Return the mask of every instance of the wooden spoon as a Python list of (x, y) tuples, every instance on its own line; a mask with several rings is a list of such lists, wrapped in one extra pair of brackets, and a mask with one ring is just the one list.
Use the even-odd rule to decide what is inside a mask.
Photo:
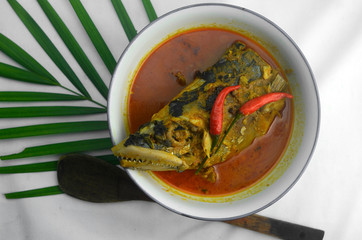
[[(99, 203), (113, 202), (135, 200), (153, 201), (128, 177), (126, 172), (119, 168), (105, 161), (88, 155), (78, 154), (71, 154), (62, 157), (58, 163), (57, 175), (60, 188), (69, 195), (82, 200)], [(246, 217), (223, 222), (234, 225), (276, 237), (283, 239), (297, 240), (301, 239), (316, 240), (323, 239), (324, 231), (283, 221), (254, 214)]]

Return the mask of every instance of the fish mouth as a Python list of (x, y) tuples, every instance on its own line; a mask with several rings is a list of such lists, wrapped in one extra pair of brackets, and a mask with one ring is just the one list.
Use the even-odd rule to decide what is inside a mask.
[(175, 170), (180, 172), (185, 170), (189, 168), (189, 167), (183, 160), (171, 153), (166, 152), (161, 150), (150, 149), (132, 145), (124, 146), (124, 142), (122, 142), (112, 148), (113, 153), (120, 158), (120, 164), (122, 167), (140, 170), (163, 171), (168, 171)]

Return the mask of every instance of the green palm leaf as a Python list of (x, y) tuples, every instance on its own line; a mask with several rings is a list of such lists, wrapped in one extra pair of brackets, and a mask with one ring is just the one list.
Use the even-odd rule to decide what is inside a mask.
[(60, 84), (53, 79), (45, 77), (33, 72), (30, 72), (26, 70), (9, 65), (5, 63), (0, 63), (0, 76), (20, 81), (39, 84), (50, 85), (58, 85)]
[(119, 165), (120, 163), (118, 159), (118, 158), (113, 155), (104, 155), (100, 156), (94, 156), (108, 162), (114, 165)]
[(36, 136), (58, 134), (73, 133), (95, 131), (108, 130), (108, 121), (84, 121), (82, 122), (72, 122), (54, 123), (34, 125), (2, 129), (0, 129), (0, 139), (18, 138)]
[[(107, 112), (105, 106), (92, 100), (85, 88), (60, 53), (38, 25), (16, 0), (7, 0), (31, 33), (48, 55), (73, 84), (88, 100), (105, 108), (55, 106), (51, 107), (22, 107), (0, 108), (0, 118), (17, 117), (60, 116), (103, 113)], [(0, 76), (26, 82), (59, 86), (75, 94), (79, 94), (63, 86), (43, 67), (33, 58), (15, 43), (0, 33), (0, 50), (29, 71), (5, 64), (0, 62)], [(83, 140), (30, 147), (21, 152), (0, 157), (3, 160), (76, 152), (101, 150), (111, 148), (113, 144), (109, 138)], [(105, 121), (93, 122), (52, 123), (4, 129), (0, 129), (0, 137), (9, 138), (36, 136), (50, 134), (71, 133), (83, 131), (95, 131), (107, 128)], [(115, 60), (85, 9), (79, 0), (69, 0), (83, 26), (110, 73), (112, 73), (116, 65)], [(62, 96), (51, 93), (40, 93), (36, 97), (34, 93), (16, 92), (0, 92), (0, 98), (4, 101), (33, 101), (49, 100), (75, 98), (80, 99), (85, 97), (62, 94)], [(51, 171), (56, 170), (57, 161), (49, 161), (51, 162), (36, 163), (13, 166), (0, 167), (0, 173), (17, 173)], [(9, 199), (52, 195), (63, 193), (58, 185), (42, 188), (4, 194)], [(137, 33), (123, 5), (121, 0), (111, 0), (117, 14), (129, 40), (132, 40)], [(47, 14), (53, 25), (58, 25), (64, 36), (71, 34), (67, 28), (46, 0), (37, 0)], [(157, 17), (150, 0), (142, 0), (144, 6), (150, 21), (154, 21)], [(120, 164), (113, 155), (97, 156), (114, 164)], [(89, 75), (89, 70), (82, 69)]]
[(107, 87), (90, 61), (74, 37), (67, 27), (56, 12), (53, 7), (49, 4), (47, 0), (38, 0), (39, 4), (58, 33), (76, 60), (93, 84), (98, 90), (105, 99), (107, 99), (108, 91)]
[(47, 161), (49, 162), (36, 163), (20, 165), (10, 166), (0, 167), (0, 174), (6, 174), (23, 173), (40, 172), (51, 171), (55, 171), (57, 168), (57, 162), (59, 161)]
[(113, 56), (101, 35), (80, 1), (78, 0), (70, 0), (70, 2), (74, 10), (82, 24), (87, 33), (89, 37), (103, 61), (110, 73), (113, 74), (114, 69), (116, 65), (116, 61)]
[(29, 31), (52, 60), (58, 67), (67, 77), (78, 90), (84, 95), (89, 98), (91, 98), (88, 92), (78, 78), (74, 72), (59, 51), (44, 32), (30, 15), (26, 11), (16, 0), (7, 0), (15, 12), (22, 21)]
[[(0, 76), (6, 77), (12, 79), (32, 83), (50, 85), (55, 85), (67, 90), (77, 95), (81, 96), (81, 95), (68, 88), (63, 86), (42, 66), (33, 58), (26, 52), (16, 44), (6, 37), (0, 33), (0, 50), (17, 62), (32, 72), (3, 63), (0, 63)], [(87, 99), (96, 104), (105, 108), (105, 106), (87, 97)]]
[(61, 116), (64, 116), (82, 115), (89, 114), (106, 113), (106, 109), (100, 108), (91, 107), (69, 106), (38, 106), (36, 107), (14, 107), (0, 108), (0, 118), (14, 118), (37, 117)]
[(121, 1), (122, 0), (111, 0), (111, 1), (116, 12), (120, 21), (127, 36), (130, 42), (137, 34), (137, 32), (126, 10), (124, 6)]
[(52, 186), (50, 187), (42, 188), (29, 190), (25, 191), (10, 193), (5, 194), (5, 197), (8, 199), (16, 199), (21, 198), (36, 197), (52, 195), (61, 194), (64, 192), (58, 187), (60, 186)]
[(150, 0), (142, 0), (142, 2), (143, 4), (147, 14), (150, 21), (151, 22), (158, 18), (157, 17), (156, 13)]
[(49, 155), (72, 153), (88, 151), (94, 151), (99, 150), (110, 149), (113, 145), (113, 144), (110, 138), (103, 138), (99, 139), (84, 140), (50, 144), (44, 145), (26, 148), (22, 152), (14, 154), (5, 155), (0, 157), (1, 160), (8, 160), (24, 158)]
[[(11, 58), (15, 61), (29, 70), (48, 79), (49, 79), (49, 81), (53, 82), (53, 85), (59, 85), (58, 81), (42, 66), (32, 57), (25, 51), (15, 43), (8, 38), (2, 34), (0, 32), (0, 50)], [(4, 68), (4, 65), (3, 67), (0, 71), (1, 72), (5, 71), (4, 75), (5, 73), (13, 71), (10, 69)], [(3, 75), (6, 77), (8, 76)]]
[[(11, 166), (0, 167), (0, 174), (7, 174), (24, 173), (39, 172), (52, 171), (56, 171), (57, 169), (57, 165), (58, 161), (47, 161), (49, 162), (35, 163), (27, 164)], [(105, 155), (101, 156), (95, 156), (114, 165), (118, 165), (119, 164), (119, 160), (113, 155)]]
[(85, 100), (85, 97), (76, 95), (62, 94), (58, 93), (36, 92), (20, 92), (10, 91), (12, 92), (2, 91), (4, 92), (0, 92), (0, 101), (7, 102), (16, 102), (23, 101), (21, 102), (36, 101), (68, 101)]

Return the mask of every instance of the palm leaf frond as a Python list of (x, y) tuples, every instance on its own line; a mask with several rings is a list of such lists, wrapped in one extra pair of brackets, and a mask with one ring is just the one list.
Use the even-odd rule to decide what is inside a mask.
[(59, 93), (37, 92), (27, 92), (7, 91), (4, 91), (0, 92), (0, 102), (19, 102), (40, 101), (74, 101), (85, 100), (85, 97), (76, 95), (64, 94)]
[(127, 36), (130, 42), (137, 34), (137, 32), (121, 0), (111, 0), (111, 1), (116, 12), (120, 21)]
[[(6, 174), (13, 173), (11, 174), (18, 173), (27, 173), (40, 172), (57, 171), (58, 161), (48, 161), (50, 162), (34, 163), (26, 164), (11, 166), (0, 167), (0, 174)], [(96, 158), (98, 158), (110, 163), (114, 165), (118, 165), (119, 164), (119, 160), (113, 155), (105, 155), (101, 156), (96, 156)]]
[(36, 73), (32, 72), (4, 63), (0, 63), (0, 76), (20, 81), (31, 83), (49, 85), (59, 85), (59, 83), (50, 78), (45, 77)]
[[(0, 98), (15, 101), (23, 101), (40, 100), (54, 101), (58, 98), (64, 99), (69, 98), (86, 99), (103, 107), (103, 109), (97, 108), (56, 106), (48, 107), (26, 107), (0, 108), (0, 118), (19, 117), (61, 116), (87, 114), (106, 113), (106, 107), (94, 101), (60, 53), (38, 25), (16, 0), (8, 0), (9, 3), (34, 37), (49, 56), (63, 73), (85, 97), (63, 86), (42, 66), (32, 57), (19, 46), (0, 33), (0, 50), (29, 71), (5, 64), (0, 62), (0, 76), (27, 82), (59, 86), (77, 95), (57, 96), (41, 92), (38, 97), (31, 93), (14, 92), (14, 96), (8, 92), (0, 92)], [(102, 138), (50, 144), (26, 148), (21, 152), (0, 157), (3, 160), (49, 155), (109, 149), (113, 144), (109, 138)], [(49, 134), (72, 133), (80, 131), (92, 131), (103, 130), (107, 127), (105, 121), (96, 121), (92, 122), (54, 123), (4, 129), (0, 129), (0, 136), (7, 138), (37, 136)], [(92, 42), (102, 59), (111, 74), (116, 66), (116, 62), (90, 17), (79, 0), (69, 0), (72, 6)], [(50, 171), (56, 171), (57, 161), (0, 167), (0, 173), (18, 173)], [(11, 199), (44, 196), (64, 193), (58, 186), (48, 187), (4, 194), (7, 199)], [(121, 0), (111, 0), (114, 8), (119, 18), (129, 40), (132, 40), (137, 33), (123, 5)], [(150, 0), (142, 0), (144, 6), (150, 21), (154, 21), (157, 17)], [(38, 0), (39, 4), (43, 5), (44, 12), (48, 11), (49, 18), (57, 18), (57, 15), (49, 17), (55, 13), (46, 0)], [(113, 164), (119, 164), (117, 158), (111, 154), (97, 157)]]
[(38, 146), (25, 148), (22, 152), (14, 154), (5, 155), (0, 157), (1, 160), (8, 160), (24, 158), (41, 156), (59, 154), (74, 153), (78, 152), (93, 151), (100, 150), (109, 149), (113, 146), (112, 142), (110, 138), (101, 138), (99, 139), (81, 140), (77, 141), (65, 142)]
[(35, 21), (26, 11), (16, 0), (7, 0), (15, 12), (22, 21), (29, 31), (52, 60), (64, 74), (81, 93), (86, 97), (91, 98), (88, 92), (67, 62), (56, 47), (49, 38), (39, 26)]
[(0, 174), (8, 174), (23, 173), (42, 172), (51, 171), (55, 171), (57, 168), (57, 161), (47, 161), (49, 162), (36, 163), (20, 165), (10, 166), (0, 167)]
[(14, 107), (0, 108), (0, 118), (14, 118), (37, 117), (43, 117), (64, 116), (69, 116), (82, 115), (93, 114), (106, 113), (106, 110), (102, 108), (91, 107), (71, 106), (38, 106), (34, 107)]
[(64, 192), (58, 187), (60, 186), (53, 186), (49, 187), (43, 188), (29, 190), (18, 192), (4, 194), (7, 199), (14, 199), (25, 198), (34, 197), (47, 196), (52, 195), (61, 194)]
[(61, 19), (54, 9), (47, 0), (38, 0), (39, 4), (57, 32), (76, 60), (85, 73), (97, 89), (105, 99), (107, 99), (108, 91), (107, 87), (90, 61), (70, 31)]
[(108, 121), (84, 121), (82, 122), (70, 122), (52, 123), (35, 125), (18, 127), (2, 129), (0, 129), (0, 139), (6, 139), (27, 137), (58, 134), (74, 133), (95, 131), (108, 130)]
[[(7, 174), (26, 173), (40, 172), (51, 171), (56, 171), (57, 169), (57, 165), (58, 161), (47, 161), (49, 162), (35, 163), (27, 164), (10, 166), (0, 167), (0, 174)], [(108, 162), (114, 165), (118, 165), (119, 164), (119, 160), (113, 155), (104, 155), (102, 156), (95, 156), (98, 158)]]
[(150, 0), (142, 0), (142, 2), (144, 6), (146, 12), (150, 21), (151, 22), (155, 20), (156, 18), (157, 20), (157, 15)]
[[(59, 85), (58, 81), (40, 64), (30, 55), (24, 50), (19, 46), (11, 40), (2, 34), (0, 32), (0, 50), (12, 59), (27, 69), (50, 80), (51, 81), (53, 85)], [(0, 72), (5, 72), (4, 74), (10, 74), (6, 72), (8, 72), (15, 71), (14, 70), (6, 68), (8, 65), (6, 66), (1, 66), (4, 68), (0, 70)], [(7, 77), (6, 75), (3, 76)]]
[(113, 155), (103, 155), (101, 156), (96, 156), (94, 157), (99, 158), (110, 163), (114, 165), (119, 165), (120, 163), (118, 159), (118, 158)]
[(83, 26), (89, 37), (96, 49), (99, 55), (102, 59), (108, 70), (112, 75), (116, 65), (116, 61), (101, 35), (93, 22), (80, 1), (78, 0), (70, 0), (70, 2), (74, 10)]

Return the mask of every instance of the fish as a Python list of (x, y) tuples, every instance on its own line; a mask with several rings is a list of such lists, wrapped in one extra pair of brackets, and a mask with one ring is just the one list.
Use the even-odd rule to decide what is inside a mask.
[(223, 131), (229, 125), (242, 105), (253, 98), (272, 92), (282, 92), (289, 91), (288, 83), (279, 69), (271, 66), (256, 52), (240, 41), (236, 41), (226, 50), (216, 63), (202, 72), (196, 72), (194, 80), (158, 112), (153, 115), (150, 121), (140, 126), (138, 130), (112, 148), (114, 155), (118, 157), (123, 168), (157, 171), (177, 171), (181, 172), (188, 169), (198, 169), (205, 158), (201, 175), (211, 181), (215, 181), (215, 173), (212, 166), (225, 161), (251, 144), (255, 138), (266, 134), (275, 117), (279, 115), (285, 104), (285, 99), (270, 103), (250, 115), (241, 117), (227, 135), (216, 153), (212, 152), (212, 136), (210, 132), (210, 116), (213, 105), (218, 95), (225, 87), (239, 85), (241, 87), (228, 94), (224, 102), (223, 119)]

